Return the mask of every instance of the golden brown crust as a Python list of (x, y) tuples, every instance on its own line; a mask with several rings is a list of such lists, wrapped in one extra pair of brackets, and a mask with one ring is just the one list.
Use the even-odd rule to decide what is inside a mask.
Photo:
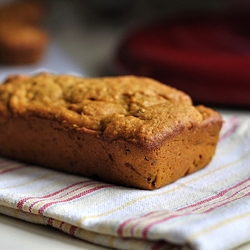
[[(9, 78), (0, 88), (0, 141), (6, 141), (8, 146), (0, 147), (0, 155), (35, 163), (91, 177), (97, 176), (102, 179), (114, 183), (146, 189), (158, 188), (199, 169), (208, 164), (214, 154), (222, 121), (220, 115), (216, 112), (203, 106), (194, 107), (189, 96), (182, 92), (148, 78), (142, 78), (131, 76), (96, 78), (83, 78), (65, 75), (40, 74), (32, 77), (22, 76)], [(24, 131), (13, 138), (13, 134), (18, 129)]]

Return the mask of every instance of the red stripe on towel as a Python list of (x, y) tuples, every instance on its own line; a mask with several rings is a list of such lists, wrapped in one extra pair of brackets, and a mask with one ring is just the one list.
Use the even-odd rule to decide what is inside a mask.
[(38, 214), (41, 215), (43, 215), (45, 210), (49, 207), (56, 204), (61, 203), (72, 201), (76, 199), (81, 198), (84, 196), (89, 194), (95, 192), (104, 188), (110, 187), (110, 185), (102, 185), (91, 189), (83, 191), (84, 192), (78, 193), (78, 194), (66, 199), (59, 201), (50, 202), (44, 205), (38, 210)]
[[(204, 200), (191, 205), (180, 209), (176, 210), (176, 212), (188, 210), (188, 208), (192, 207), (196, 207), (197, 205), (204, 204), (204, 203), (212, 201), (218, 198), (223, 196), (230, 190), (236, 189), (236, 188), (249, 181), (250, 179), (250, 178), (247, 178), (247, 179), (239, 183), (238, 183), (232, 187), (229, 188), (222, 191), (216, 195)], [(147, 238), (148, 233), (151, 227), (152, 227), (158, 224), (174, 218), (183, 216), (193, 214), (195, 210), (191, 210), (190, 212), (182, 213), (175, 214), (151, 223), (146, 226), (142, 231), (142, 236), (145, 238)], [(240, 197), (236, 198), (232, 200), (228, 199), (234, 195), (239, 192), (237, 190), (236, 192), (230, 196), (225, 199), (223, 199), (227, 201), (218, 204), (204, 211), (203, 211), (199, 213), (207, 213), (219, 208), (227, 204), (240, 198), (242, 198)], [(242, 197), (248, 196), (249, 196), (249, 193), (245, 194)]]
[[(195, 203), (182, 208), (178, 209), (171, 214), (168, 214), (168, 212), (164, 213), (166, 217), (162, 217), (158, 219), (144, 227), (142, 231), (142, 237), (146, 238), (151, 227), (156, 225), (178, 217), (189, 215), (196, 213), (207, 213), (212, 211), (225, 205), (242, 197), (249, 196), (250, 193), (244, 194), (238, 197), (233, 198), (243, 190), (250, 186), (250, 177), (238, 183), (233, 186), (228, 188), (221, 191), (217, 194)], [(140, 222), (145, 222), (145, 217), (158, 216), (157, 212), (153, 212), (138, 218), (132, 218), (125, 221), (121, 223), (117, 230), (117, 234), (120, 236), (123, 236), (123, 231), (127, 224), (133, 222), (130, 232), (133, 237), (133, 233), (136, 226), (140, 225)], [(201, 212), (194, 212), (203, 206), (207, 203), (207, 207), (212, 206)], [(222, 200), (216, 200), (226, 195), (230, 190), (234, 192)], [(249, 182), (249, 184), (243, 187), (242, 186)], [(217, 202), (212, 203), (213, 201)]]
[(76, 186), (82, 183), (85, 183), (90, 182), (92, 181), (88, 181), (84, 182), (82, 181), (80, 182), (74, 183), (70, 185), (56, 191), (52, 193), (48, 194), (44, 196), (38, 197), (27, 197), (23, 199), (20, 200), (17, 204), (17, 209), (22, 210), (22, 208), (25, 202), (26, 202), (31, 199), (39, 199), (50, 198), (62, 192), (67, 191), (65, 190), (72, 188), (70, 187)]

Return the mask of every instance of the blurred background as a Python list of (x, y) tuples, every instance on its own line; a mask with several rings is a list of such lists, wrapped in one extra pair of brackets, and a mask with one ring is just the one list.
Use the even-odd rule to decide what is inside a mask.
[(66, 0), (50, 0), (49, 5), (50, 9), (46, 24), (54, 40), (67, 51), (71, 54), (75, 61), (85, 70), (88, 75), (95, 76), (110, 74), (112, 69), (113, 58), (117, 48), (128, 33), (138, 27), (160, 20), (166, 19), (181, 18), (184, 16), (199, 16), (205, 13), (212, 16), (226, 14), (233, 15), (247, 13), (244, 15), (250, 15), (250, 1), (246, 0), (207, 0), (203, 1), (199, 0), (178, 0), (174, 1), (168, 0), (104, 0), (100, 1), (96, 0), (76, 0), (72, 1)]
[[(33, 69), (43, 67), (57, 71), (58, 67), (67, 73), (67, 64), (60, 68), (59, 65), (65, 60), (70, 62), (70, 70), (83, 75), (91, 77), (125, 74), (133, 74), (152, 77), (165, 83), (181, 89), (191, 95), (195, 102), (209, 103), (221, 106), (246, 108), (250, 108), (250, 44), (249, 40), (250, 28), (250, 0), (179, 0), (173, 1), (165, 0), (83, 0), (46, 0), (40, 2), (44, 9), (41, 26), (48, 33), (49, 41), (45, 53), (54, 54), (48, 48), (52, 44), (61, 49), (67, 56), (57, 60), (50, 59), (53, 63), (41, 64), (42, 60), (33, 63)], [(1, 0), (1, 6), (15, 1)], [(6, 70), (6, 64), (2, 63), (2, 67)], [(29, 0), (23, 2), (35, 2)]]

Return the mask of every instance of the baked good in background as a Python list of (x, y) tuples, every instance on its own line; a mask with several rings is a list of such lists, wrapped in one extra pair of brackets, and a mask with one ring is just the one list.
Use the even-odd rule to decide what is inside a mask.
[(29, 25), (24, 25), (17, 23), (13, 23), (9, 22), (7, 26), (0, 26), (0, 59), (2, 64), (9, 65), (19, 65), (35, 63), (40, 61), (43, 56), (48, 43), (49, 37), (47, 32), (41, 28), (39, 28)]
[(84, 78), (68, 75), (57, 75), (43, 73), (33, 76), (26, 76), (22, 75), (9, 77), (0, 87), (0, 155), (6, 157), (89, 177), (121, 185), (145, 189), (156, 189), (194, 172), (206, 166), (211, 160), (215, 152), (219, 134), (222, 124), (222, 118), (215, 110), (202, 106), (193, 106), (192, 101), (188, 95), (178, 90), (149, 78), (130, 76), (94, 78)]
[(48, 44), (49, 39), (49, 35), (47, 31), (42, 27), (42, 23), (45, 15), (45, 7), (41, 1), (33, 0), (24, 0), (22, 1), (16, 1), (2, 5), (0, 7), (0, 63), (6, 65), (22, 65), (31, 64), (39, 62), (42, 58), (44, 54)]

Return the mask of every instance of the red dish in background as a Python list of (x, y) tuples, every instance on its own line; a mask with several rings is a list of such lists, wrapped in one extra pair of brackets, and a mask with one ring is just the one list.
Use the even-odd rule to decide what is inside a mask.
[(116, 64), (120, 70), (119, 74), (132, 74), (151, 77), (184, 91), (190, 95), (195, 102), (208, 103), (218, 105), (240, 107), (250, 107), (250, 39), (247, 34), (248, 30), (239, 22), (237, 24), (228, 19), (222, 21), (217, 19), (214, 21), (197, 19), (195, 20), (186, 20), (173, 22), (165, 21), (137, 29), (128, 34), (122, 41), (118, 49), (116, 56)]

